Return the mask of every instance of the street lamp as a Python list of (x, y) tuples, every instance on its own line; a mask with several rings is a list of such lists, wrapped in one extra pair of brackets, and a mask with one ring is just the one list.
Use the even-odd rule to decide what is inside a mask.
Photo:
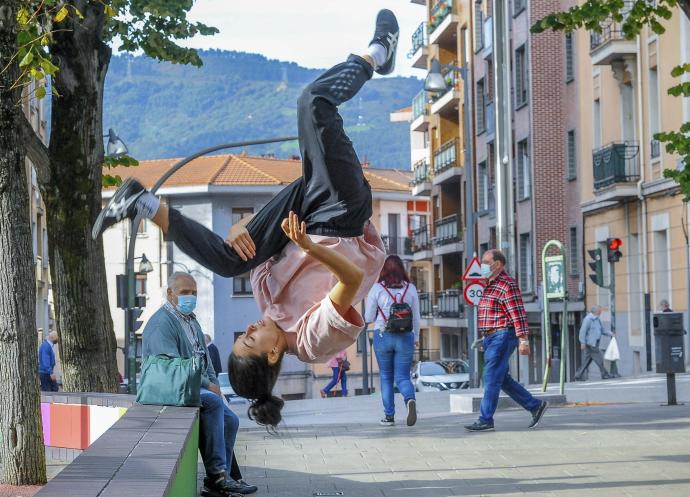
[[(431, 67), (425, 79), (424, 89), (429, 92), (444, 93), (450, 89), (443, 74), (443, 69), (458, 71), (463, 81), (463, 120), (464, 170), (466, 187), (465, 192), (465, 214), (466, 222), (465, 245), (465, 256), (467, 266), (476, 254), (474, 237), (476, 218), (474, 207), (473, 152), (473, 141), (474, 133), (472, 127), (473, 123), (471, 106), (469, 95), (471, 86), (468, 82), (468, 72), (467, 67), (459, 67), (451, 64), (441, 65), (438, 59), (434, 58), (431, 62)], [(473, 387), (478, 386), (478, 352), (476, 348), (472, 349), (471, 345), (477, 340), (477, 331), (476, 314), (474, 306), (467, 306), (468, 330), (468, 351), (473, 351), (470, 356), (471, 382)]]
[(126, 145), (119, 137), (112, 128), (110, 128), (108, 134), (103, 136), (109, 138), (107, 145), (107, 155), (113, 157), (120, 157), (128, 154), (128, 149)]
[(145, 254), (142, 254), (142, 255), (139, 267), (139, 273), (146, 274), (152, 272), (154, 269), (152, 264), (147, 258)]

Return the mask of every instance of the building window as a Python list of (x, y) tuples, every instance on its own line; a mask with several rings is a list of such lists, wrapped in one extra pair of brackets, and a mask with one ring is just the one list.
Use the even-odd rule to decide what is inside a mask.
[(574, 180), (577, 176), (577, 164), (576, 147), (576, 143), (575, 130), (571, 130), (567, 132), (567, 176), (569, 180)]
[(517, 146), (517, 163), (518, 199), (521, 200), (528, 199), (531, 195), (531, 166), (529, 158), (528, 140), (525, 139), (519, 142)]
[(442, 358), (451, 359), (455, 359), (460, 357), (459, 339), (459, 335), (447, 333), (442, 333), (442, 347), (441, 354)]
[(478, 205), (478, 209), (480, 212), (488, 210), (488, 182), (487, 165), (485, 160), (479, 164), (478, 169), (478, 196), (477, 201)]
[(671, 300), (671, 267), (669, 253), (668, 230), (653, 231), (653, 265), (655, 300), (654, 305), (657, 305), (662, 299)]
[(480, 260), (482, 258), (484, 253), (489, 250), (489, 244), (487, 243), (481, 243), (480, 245), (479, 256)]
[(593, 103), (593, 118), (594, 122), (593, 125), (593, 148), (597, 149), (601, 147), (601, 104), (599, 99), (595, 99)]
[(516, 107), (520, 107), (526, 104), (528, 100), (527, 68), (525, 44), (515, 51), (515, 89)]
[(251, 273), (247, 272), (240, 275), (233, 277), (233, 295), (252, 295), (252, 291), (250, 279), (250, 274)]
[(494, 68), (493, 59), (490, 57), (486, 59), (486, 85), (485, 83), (486, 91), (486, 99), (487, 103), (493, 102), (494, 98)]
[(580, 253), (579, 248), (578, 235), (577, 231), (577, 227), (571, 227), (570, 230), (569, 251), (570, 255), (570, 271), (571, 275), (575, 276), (579, 274), (579, 265), (578, 254)]
[(239, 223), (240, 220), (246, 217), (251, 216), (254, 212), (253, 208), (245, 208), (242, 207), (238, 208), (232, 208), (232, 225)]
[(517, 16), (518, 15), (524, 10), (525, 10), (526, 4), (526, 0), (513, 0), (513, 16)]
[(565, 33), (565, 62), (566, 82), (570, 82), (574, 80), (574, 47), (572, 33)]
[(520, 235), (519, 240), (520, 273), (519, 276), (519, 283), (520, 287), (523, 292), (532, 292), (532, 282), (533, 268), (532, 255), (531, 238), (530, 233), (525, 233)]
[(147, 219), (142, 219), (138, 226), (137, 234), (139, 235), (146, 234), (147, 230)]
[(486, 109), (485, 80), (483, 78), (476, 82), (476, 107), (475, 111), (476, 115), (476, 119), (477, 135), (478, 135), (486, 131)]
[(659, 107), (659, 85), (657, 68), (655, 67), (649, 69), (649, 118), (650, 132), (652, 139), (650, 149), (650, 155), (652, 159), (659, 157), (661, 149), (658, 141), (654, 137), (655, 134), (661, 131)]
[(482, 2), (480, 1), (474, 3), (474, 40), (475, 52), (478, 52), (483, 49), (484, 44), (483, 41), (483, 24), (484, 24), (482, 8)]

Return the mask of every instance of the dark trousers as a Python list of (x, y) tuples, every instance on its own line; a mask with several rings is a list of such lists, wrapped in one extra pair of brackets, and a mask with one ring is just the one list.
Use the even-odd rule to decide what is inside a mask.
[(50, 374), (43, 373), (39, 373), (40, 383), (40, 390), (48, 392), (56, 392), (59, 390), (57, 382), (51, 379)]
[(166, 239), (173, 242), (187, 255), (220, 276), (231, 277), (247, 272), (281, 252), (289, 240), (279, 225), (292, 209), (306, 222), (308, 234), (348, 237), (362, 236), (365, 224), (372, 215), (371, 191), (351, 142), (344, 131), (342, 119), (338, 112), (337, 106), (351, 99), (372, 76), (374, 70), (363, 58), (351, 54), (347, 61), (333, 67), (305, 88), (298, 101), (298, 129), (300, 150), (302, 155), (302, 176), (284, 189), (258, 212), (246, 226), (256, 246), (256, 257), (244, 262), (223, 239), (200, 224), (184, 216), (175, 209), (170, 209), (169, 228)]
[(602, 353), (598, 346), (594, 346), (586, 345), (586, 349), (584, 352), (582, 360), (582, 364), (575, 374), (574, 379), (583, 379), (584, 375), (588, 369), (589, 365), (593, 362), (599, 367), (602, 378), (608, 376), (609, 373), (606, 370), (604, 365)]
[(341, 393), (343, 397), (347, 397), (348, 392), (347, 387), (347, 376), (346, 372), (339, 367), (332, 367), (332, 377), (328, 384), (321, 390), (327, 394), (330, 393), (331, 389), (336, 386), (339, 381), (341, 384)]

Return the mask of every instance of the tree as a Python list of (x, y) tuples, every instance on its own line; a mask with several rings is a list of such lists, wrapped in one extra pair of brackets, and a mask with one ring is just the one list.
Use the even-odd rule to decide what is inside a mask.
[(35, 276), (33, 268), (32, 239), (29, 216), (30, 209), (21, 132), (17, 125), (22, 117), (21, 100), (21, 88), (15, 84), (20, 72), (17, 57), (17, 0), (4, 0), (0, 8), (0, 68), (5, 68), (0, 73), (0, 269), (0, 383), (0, 482), (14, 484), (41, 484), (46, 482), (45, 456), (42, 437), (35, 322)]
[[(535, 23), (530, 30), (536, 34), (549, 29), (570, 32), (581, 27), (601, 34), (603, 25), (612, 20), (622, 24), (622, 34), (630, 40), (639, 34), (643, 26), (647, 25), (655, 33), (661, 35), (666, 31), (661, 22), (672, 18), (674, 7), (679, 6), (682, 12), (690, 19), (690, 0), (659, 0), (652, 2), (645, 0), (636, 0), (632, 3), (622, 0), (586, 0), (583, 4), (573, 7), (565, 12), (552, 13)], [(686, 122), (678, 131), (655, 133), (654, 138), (666, 144), (667, 153), (676, 153), (682, 157), (684, 165), (682, 170), (664, 170), (664, 176), (675, 180), (678, 184), (686, 202), (690, 201), (690, 122)], [(682, 82), (667, 91), (672, 96), (690, 98), (690, 82)], [(672, 69), (672, 77), (679, 78), (686, 73), (690, 74), (690, 60)]]
[(52, 76), (52, 105), (50, 141), (47, 149), (25, 122), (23, 128), (28, 152), (37, 166), (39, 183), (46, 205), (50, 263), (65, 390), (117, 392), (116, 343), (108, 301), (102, 239), (93, 241), (90, 235), (93, 223), (101, 207), (102, 170), (104, 162), (102, 108), (104, 82), (112, 52), (108, 42), (118, 39), (122, 51), (142, 51), (153, 58), (179, 63), (200, 65), (201, 61), (195, 50), (177, 46), (176, 40), (215, 33), (216, 29), (185, 19), (193, 0), (24, 0), (25, 8), (18, 14), (21, 26), (19, 54), (25, 80), (46, 75)]

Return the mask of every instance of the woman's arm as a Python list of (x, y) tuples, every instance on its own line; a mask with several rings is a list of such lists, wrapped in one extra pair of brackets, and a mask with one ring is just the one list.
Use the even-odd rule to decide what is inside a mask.
[(365, 305), (364, 319), (366, 323), (372, 323), (376, 321), (378, 310), (378, 286), (375, 284), (368, 293), (367, 298)]
[(412, 312), (413, 322), (413, 329), (415, 337), (415, 342), (418, 343), (419, 341), (420, 327), (420, 319), (421, 321), (419, 298), (417, 290), (415, 286), (410, 283), (410, 287), (408, 293), (409, 298), (410, 296), (410, 304)]
[(346, 312), (351, 306), (362, 282), (364, 274), (362, 270), (346, 258), (334, 250), (312, 242), (306, 232), (306, 224), (300, 221), (295, 213), (291, 212), (288, 218), (284, 219), (281, 226), (287, 236), (306, 253), (315, 258), (330, 270), (337, 278), (338, 282), (329, 294), (331, 300), (341, 314)]

